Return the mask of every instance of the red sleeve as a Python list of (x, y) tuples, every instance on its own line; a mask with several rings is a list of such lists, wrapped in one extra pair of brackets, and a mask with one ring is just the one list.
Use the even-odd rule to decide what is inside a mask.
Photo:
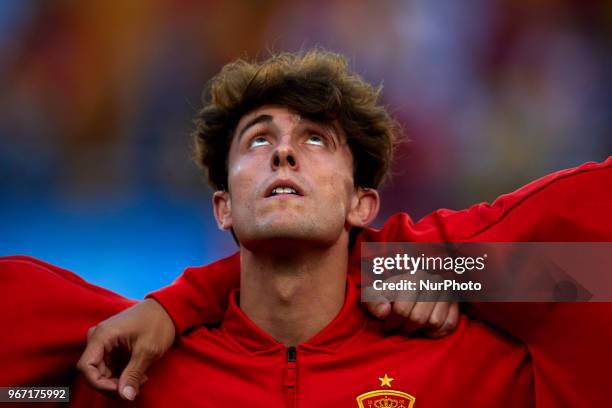
[[(500, 196), (493, 204), (481, 203), (464, 210), (457, 211), (445, 209), (436, 210), (414, 224), (409, 215), (400, 213), (390, 217), (381, 230), (371, 229), (365, 230), (360, 236), (360, 241), (466, 242), (470, 241), (489, 242), (603, 242), (612, 241), (612, 155), (602, 163), (589, 162), (575, 168), (559, 171), (534, 181), (511, 193)], [(351, 255), (358, 258), (359, 254), (355, 252)]]
[[(612, 157), (601, 163), (587, 163), (576, 168), (557, 172), (531, 183), (512, 193), (500, 197), (491, 205), (483, 203), (462, 211), (438, 210), (414, 224), (406, 214), (393, 216), (380, 231), (366, 231), (365, 240), (394, 241), (464, 241), (497, 242), (505, 241), (526, 242), (612, 242)], [(537, 407), (582, 407), (609, 406), (610, 368), (612, 359), (612, 303), (475, 303), (470, 305), (470, 315), (499, 328), (524, 342), (528, 348), (532, 359)], [(352, 259), (352, 272), (355, 279), (359, 273), (358, 256)]]
[(90, 284), (71, 272), (27, 256), (0, 257), (0, 299), (2, 299), (3, 311), (0, 315), (0, 326), (3, 331), (0, 335), (0, 386), (15, 386), (70, 385), (76, 373), (76, 364), (85, 346), (88, 328), (134, 303), (114, 293)]
[(220, 321), (226, 308), (231, 290), (239, 286), (240, 274), (240, 254), (236, 253), (231, 256), (203, 267), (190, 267), (170, 285), (149, 294), (145, 297), (154, 299), (162, 305), (173, 321), (178, 333), (183, 333), (191, 327), (202, 324), (213, 324)]

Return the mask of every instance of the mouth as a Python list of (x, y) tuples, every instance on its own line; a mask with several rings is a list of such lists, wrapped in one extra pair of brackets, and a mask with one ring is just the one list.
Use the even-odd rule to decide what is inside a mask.
[(281, 196), (285, 197), (290, 196), (302, 196), (304, 195), (303, 191), (301, 187), (295, 183), (289, 180), (276, 180), (266, 189), (265, 198)]

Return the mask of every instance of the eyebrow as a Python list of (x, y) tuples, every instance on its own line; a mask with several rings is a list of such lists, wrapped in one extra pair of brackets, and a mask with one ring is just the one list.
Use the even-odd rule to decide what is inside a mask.
[(273, 117), (271, 115), (265, 114), (261, 114), (249, 121), (242, 129), (239, 133), (238, 140), (240, 140), (245, 132), (251, 127), (260, 123), (270, 123), (273, 121)]

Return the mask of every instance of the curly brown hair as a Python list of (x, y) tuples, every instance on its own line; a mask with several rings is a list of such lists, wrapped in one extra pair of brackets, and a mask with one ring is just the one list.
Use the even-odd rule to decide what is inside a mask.
[(346, 134), (348, 145), (353, 155), (354, 182), (357, 187), (378, 188), (387, 177), (400, 128), (384, 107), (378, 103), (381, 87), (374, 87), (349, 70), (346, 58), (339, 54), (316, 49), (305, 52), (277, 54), (262, 62), (251, 62), (239, 59), (226, 65), (209, 83), (203, 98), (203, 106), (196, 116), (193, 135), (195, 141), (194, 160), (207, 171), (209, 182), (214, 189), (223, 190), (227, 188), (228, 168), (228, 154), (235, 128), (241, 117), (254, 109), (267, 104), (282, 105), (314, 121), (325, 123), (337, 121)]

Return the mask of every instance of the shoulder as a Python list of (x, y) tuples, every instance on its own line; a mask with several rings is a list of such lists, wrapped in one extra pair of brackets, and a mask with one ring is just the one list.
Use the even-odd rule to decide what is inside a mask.
[(68, 270), (30, 256), (20, 255), (0, 257), (0, 271), (1, 291), (6, 294), (5, 299), (22, 297), (33, 298), (53, 298), (62, 299), (66, 302), (80, 298), (101, 298), (116, 301), (118, 305), (126, 306), (135, 303), (111, 291), (88, 282), (76, 274)]

